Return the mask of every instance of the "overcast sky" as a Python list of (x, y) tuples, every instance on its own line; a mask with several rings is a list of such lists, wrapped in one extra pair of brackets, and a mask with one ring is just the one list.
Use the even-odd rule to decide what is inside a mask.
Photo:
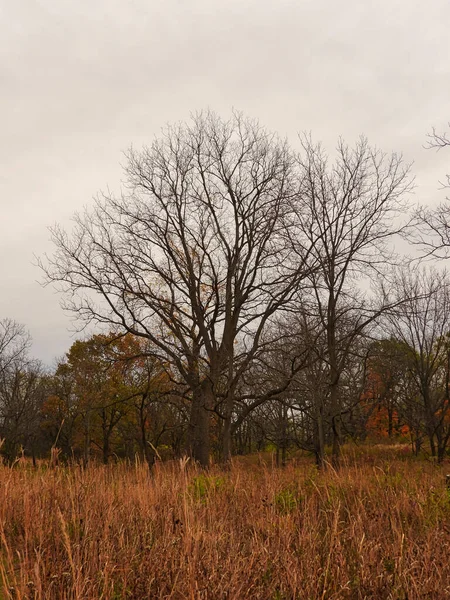
[(33, 354), (49, 364), (73, 343), (70, 318), (60, 309), (58, 295), (36, 283), (42, 276), (33, 263), (33, 255), (51, 251), (47, 226), (57, 222), (70, 226), (70, 214), (90, 203), (98, 190), (120, 188), (122, 152), (131, 144), (138, 146), (151, 140), (166, 123), (188, 119), (191, 112), (208, 107), (227, 117), (233, 106), (295, 142), (297, 131), (309, 131), (332, 152), (339, 135), (351, 143), (363, 132), (371, 143), (385, 150), (402, 152), (412, 162), (417, 185), (413, 201), (434, 204), (445, 196), (437, 184), (450, 169), (450, 153), (423, 150), (426, 134), (434, 126), (444, 131), (450, 118), (450, 1), (441, 0), (247, 0), (0, 0), (1, 33), (0, 38), (0, 206), (0, 318), (9, 317), (26, 325), (34, 339)]

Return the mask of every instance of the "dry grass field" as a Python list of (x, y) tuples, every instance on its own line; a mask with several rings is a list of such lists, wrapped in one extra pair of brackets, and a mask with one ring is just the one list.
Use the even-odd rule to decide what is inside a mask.
[(239, 600), (252, 599), (282, 600), (301, 599), (450, 599), (450, 493), (445, 486), (445, 475), (450, 469), (439, 467), (426, 460), (413, 460), (394, 447), (347, 455), (340, 471), (317, 472), (310, 459), (302, 458), (280, 470), (258, 457), (235, 460), (228, 472), (214, 467), (206, 474), (183, 463), (161, 464), (151, 474), (145, 465), (92, 466), (85, 471), (77, 467), (37, 468), (19, 464), (15, 468), (0, 467), (1, 599), (119, 599), (126, 598)]

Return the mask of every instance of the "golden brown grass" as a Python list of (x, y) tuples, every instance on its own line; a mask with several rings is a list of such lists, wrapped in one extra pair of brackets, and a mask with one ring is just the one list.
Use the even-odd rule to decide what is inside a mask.
[(228, 472), (214, 468), (206, 474), (179, 463), (158, 466), (151, 475), (145, 465), (78, 468), (33, 469), (0, 467), (1, 598), (72, 599), (170, 598), (177, 599), (356, 599), (450, 599), (450, 496), (445, 487), (445, 471), (430, 463), (395, 458), (395, 451), (347, 458), (342, 470), (319, 473), (307, 458), (280, 470), (256, 460), (256, 465), (237, 460)]

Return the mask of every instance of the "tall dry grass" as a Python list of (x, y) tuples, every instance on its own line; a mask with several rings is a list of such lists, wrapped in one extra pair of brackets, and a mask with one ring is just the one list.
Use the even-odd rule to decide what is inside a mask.
[(319, 473), (308, 460), (280, 469), (262, 463), (235, 462), (229, 471), (212, 470), (206, 474), (182, 464), (160, 465), (150, 474), (145, 465), (78, 468), (41, 469), (0, 467), (0, 495), (1, 577), (4, 589), (0, 598), (71, 599), (171, 598), (176, 599), (315, 599), (348, 598), (401, 599), (450, 598), (450, 496), (445, 487), (445, 471), (429, 463), (378, 456), (351, 457), (340, 471)]

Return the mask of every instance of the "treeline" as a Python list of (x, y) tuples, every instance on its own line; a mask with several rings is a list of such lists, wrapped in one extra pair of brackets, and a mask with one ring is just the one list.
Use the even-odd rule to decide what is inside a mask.
[[(175, 381), (169, 363), (161, 363), (141, 339), (130, 335), (95, 335), (84, 341), (76, 341), (53, 372), (45, 372), (38, 362), (29, 359), (26, 352), (28, 337), (22, 328), (10, 321), (1, 322), (4, 340), (8, 328), (16, 333), (2, 353), (0, 452), (9, 465), (24, 454), (35, 459), (52, 456), (53, 460), (76, 461), (86, 464), (93, 459), (107, 463), (111, 460), (140, 458), (153, 465), (155, 460), (180, 457), (186, 453), (191, 405), (189, 390)], [(342, 376), (340, 397), (344, 437), (356, 441), (368, 438), (400, 438), (411, 442), (412, 449), (417, 455), (424, 445), (440, 461), (444, 458), (450, 433), (450, 416), (448, 398), (450, 339), (436, 318), (417, 329), (417, 350), (407, 340), (393, 337), (375, 341), (368, 337), (360, 340)], [(271, 448), (275, 452), (278, 464), (284, 464), (290, 451), (301, 448), (315, 454), (319, 463), (321, 458), (319, 434), (322, 430), (324, 445), (332, 444), (333, 432), (326, 401), (327, 391), (326, 364), (317, 359), (316, 350), (308, 349), (304, 328), (291, 321), (288, 347), (270, 349), (261, 364), (250, 373), (233, 416), (232, 452), (239, 455)], [(219, 405), (211, 413), (211, 447), (216, 458), (220, 459), (223, 421)], [(288, 364), (300, 354), (310, 354), (294, 377)], [(434, 337), (420, 337), (424, 327), (434, 327)], [(258, 399), (258, 404), (250, 411), (249, 397)], [(272, 393), (276, 386), (284, 391)], [(439, 316), (428, 313), (426, 319)]]
[[(107, 461), (112, 455), (132, 457), (137, 451), (151, 463), (157, 456), (186, 453), (206, 467), (212, 454), (225, 461), (235, 452), (248, 452), (272, 444), (283, 462), (291, 446), (313, 451), (320, 466), (325, 462), (325, 448), (331, 445), (332, 461), (338, 465), (341, 445), (349, 437), (362, 438), (386, 417), (388, 434), (409, 435), (417, 453), (426, 441), (430, 452), (442, 461), (450, 433), (448, 413), (449, 354), (448, 349), (448, 279), (446, 273), (410, 262), (394, 248), (405, 238), (432, 254), (448, 247), (441, 231), (447, 225), (445, 204), (435, 214), (422, 208), (412, 212), (407, 202), (412, 183), (409, 167), (398, 154), (386, 155), (361, 138), (353, 149), (340, 140), (333, 163), (309, 137), (302, 137), (299, 151), (236, 112), (227, 122), (208, 112), (197, 115), (189, 124), (170, 127), (149, 147), (127, 153), (126, 183), (120, 195), (102, 194), (92, 209), (76, 216), (73, 231), (53, 228), (54, 255), (40, 262), (48, 283), (57, 283), (67, 308), (83, 323), (100, 324), (106, 333), (75, 344), (53, 374), (37, 378), (48, 386), (36, 423), (36, 438), (64, 454), (88, 460), (95, 448)], [(31, 449), (32, 437), (14, 443)]]

